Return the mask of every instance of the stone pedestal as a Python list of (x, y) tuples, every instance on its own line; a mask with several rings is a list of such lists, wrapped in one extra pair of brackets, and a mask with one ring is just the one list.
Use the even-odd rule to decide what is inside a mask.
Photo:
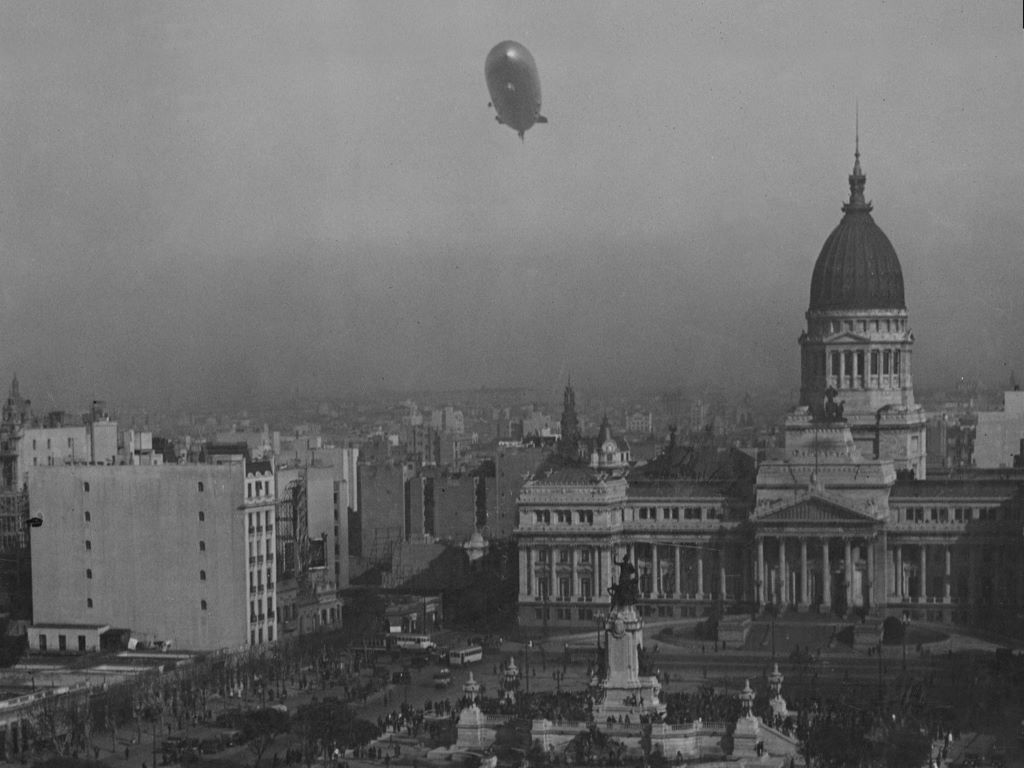
[(760, 738), (760, 721), (752, 715), (740, 717), (737, 721), (733, 736), (733, 757), (748, 758), (756, 757), (756, 746)]
[(661, 687), (656, 677), (639, 675), (638, 649), (643, 646), (643, 621), (632, 604), (613, 608), (605, 622), (606, 676), (599, 684), (601, 699), (595, 704), (594, 713), (595, 720), (599, 726), (612, 718), (618, 721), (628, 716), (631, 723), (638, 723), (640, 713), (656, 716), (664, 714), (665, 706), (659, 699)]

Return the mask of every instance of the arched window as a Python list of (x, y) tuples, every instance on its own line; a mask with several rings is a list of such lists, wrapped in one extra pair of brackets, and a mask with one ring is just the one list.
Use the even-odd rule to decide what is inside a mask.
[(86, 569), (86, 575), (87, 579), (92, 579), (93, 577), (92, 569)]
[(199, 521), (201, 522), (205, 521), (205, 512), (201, 509), (198, 513)]
[(87, 509), (84, 513), (84, 518), (86, 522), (92, 521), (91, 520), (91, 515), (90, 513)]
[(204, 570), (200, 570), (200, 580), (205, 581), (206, 579), (206, 571)]
[(87, 598), (87, 608), (93, 608), (93, 599), (91, 598)]
[(91, 541), (86, 539), (85, 543), (85, 547), (87, 551), (91, 551)]
[(208, 608), (207, 601), (205, 600), (201, 600), (201, 610), (206, 611)]
[(204, 492), (204, 484), (202, 481), (198, 481), (198, 492)]
[(199, 548), (201, 552), (205, 552), (206, 550), (206, 546), (205, 541), (200, 540), (199, 544)]

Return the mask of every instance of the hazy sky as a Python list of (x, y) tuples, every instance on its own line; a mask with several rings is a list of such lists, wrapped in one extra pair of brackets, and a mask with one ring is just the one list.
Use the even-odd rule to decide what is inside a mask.
[[(950, 384), (960, 374), (1005, 382), (1012, 367), (1024, 379), (1024, 53), (1019, 2), (513, 2), (1, 2), (0, 19), (0, 382), (16, 373), (38, 406), (83, 406), (95, 396), (112, 402), (199, 402), (293, 390), (328, 394), (382, 387), (531, 385), (558, 392), (567, 374), (591, 386), (659, 387), (717, 381), (748, 390), (796, 384), (812, 266), (848, 195), (857, 102), (867, 194), (904, 267), (918, 386)], [(538, 63), (548, 124), (531, 128), (524, 143), (493, 119), (483, 74), (485, 54), (504, 38), (527, 45)]]

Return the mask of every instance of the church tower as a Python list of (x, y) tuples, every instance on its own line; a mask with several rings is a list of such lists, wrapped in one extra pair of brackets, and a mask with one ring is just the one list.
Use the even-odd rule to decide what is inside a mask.
[(816, 421), (845, 421), (862, 456), (892, 461), (897, 471), (911, 472), (918, 479), (925, 478), (925, 413), (914, 401), (911, 359), (914, 337), (909, 327), (902, 272), (894, 247), (871, 217), (872, 204), (863, 197), (866, 177), (861, 168), (858, 135), (853, 170), (849, 177), (850, 199), (842, 208), (844, 216), (824, 244), (813, 269), (806, 331), (801, 334), (801, 403)]
[(563, 409), (561, 419), (561, 436), (558, 451), (562, 457), (574, 461), (579, 459), (579, 447), (581, 436), (579, 422), (576, 410), (575, 393), (570, 379), (565, 388), (563, 398)]

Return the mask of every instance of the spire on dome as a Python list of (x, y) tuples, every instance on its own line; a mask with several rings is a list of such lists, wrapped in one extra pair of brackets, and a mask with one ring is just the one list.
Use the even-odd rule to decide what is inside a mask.
[(864, 191), (866, 177), (861, 168), (859, 146), (859, 106), (855, 118), (855, 161), (852, 173), (848, 178), (850, 186), (850, 201), (842, 206), (843, 212), (852, 211), (861, 211), (870, 212), (872, 208), (871, 202), (865, 202)]

